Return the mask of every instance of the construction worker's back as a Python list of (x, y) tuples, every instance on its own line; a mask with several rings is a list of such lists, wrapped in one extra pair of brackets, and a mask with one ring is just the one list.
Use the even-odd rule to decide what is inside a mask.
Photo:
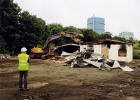
[[(28, 90), (27, 87), (27, 81), (29, 66), (29, 62), (28, 64), (29, 59), (29, 55), (26, 54), (27, 49), (24, 47), (22, 48), (21, 49), (21, 54), (18, 55), (19, 65), (18, 64), (19, 76), (19, 90), (24, 90)], [(24, 78), (24, 89), (23, 88), (22, 83), (23, 85), (23, 76)]]
[(29, 65), (28, 61), (29, 59), (29, 55), (26, 54), (26, 53), (22, 53), (18, 55), (19, 65), (18, 66), (18, 70), (21, 71), (28, 71), (29, 69)]

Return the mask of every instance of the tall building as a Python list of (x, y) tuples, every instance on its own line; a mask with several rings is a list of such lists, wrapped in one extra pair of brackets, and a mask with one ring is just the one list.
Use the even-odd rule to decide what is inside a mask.
[(100, 34), (105, 32), (105, 22), (104, 18), (96, 17), (90, 17), (92, 18), (88, 18), (87, 23), (87, 28), (90, 29), (94, 30), (95, 32), (100, 33)]
[(123, 38), (128, 39), (133, 38), (134, 40), (134, 36), (133, 32), (122, 32), (118, 34), (120, 35), (119, 36)]

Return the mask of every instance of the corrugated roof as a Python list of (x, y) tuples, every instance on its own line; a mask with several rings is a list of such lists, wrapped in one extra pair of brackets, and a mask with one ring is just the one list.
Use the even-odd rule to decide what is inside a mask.
[(126, 42), (119, 41), (117, 40), (105, 39), (106, 40), (102, 40), (97, 43), (100, 44), (109, 44), (107, 43), (112, 44), (132, 44), (134, 43)]
[(125, 44), (125, 42), (117, 41), (117, 40), (105, 39), (106, 40), (102, 40), (97, 43), (105, 44), (103, 43), (105, 43), (118, 44)]

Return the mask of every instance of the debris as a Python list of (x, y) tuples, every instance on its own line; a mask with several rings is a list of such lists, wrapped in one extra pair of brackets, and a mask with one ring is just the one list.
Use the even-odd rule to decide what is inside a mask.
[(70, 65), (72, 67), (88, 67), (89, 64), (100, 69), (103, 64), (104, 59), (102, 55), (96, 54), (95, 54), (92, 52), (88, 50), (87, 50), (83, 52), (76, 52), (71, 55), (67, 57), (66, 58), (67, 62), (66, 63)]
[(70, 54), (72, 53), (68, 53), (64, 51), (63, 51), (61, 55), (62, 56), (72, 55)]
[(6, 54), (0, 54), (0, 61), (3, 61), (10, 58), (10, 55)]
[(118, 61), (114, 61), (112, 60), (110, 61), (106, 61), (106, 63), (104, 65), (105, 67), (111, 69), (116, 68), (120, 68), (120, 65)]
[(127, 66), (125, 67), (124, 68), (120, 66), (119, 62), (115, 60), (111, 60), (106, 58), (103, 56), (99, 54), (95, 54), (95, 53), (88, 50), (87, 50), (83, 52), (77, 52), (73, 53), (69, 56), (65, 57), (66, 61), (67, 64), (74, 68), (77, 67), (89, 67), (90, 64), (93, 68), (94, 67), (101, 69), (104, 67), (108, 69), (109, 70), (113, 69), (120, 68), (124, 71), (135, 71)]
[(132, 83), (136, 81), (132, 78), (128, 78), (127, 81), (128, 83)]
[(126, 71), (130, 72), (135, 71), (133, 69), (127, 66), (123, 67), (119, 67), (124, 71)]
[(99, 68), (100, 69), (102, 64), (104, 64), (97, 61), (92, 61), (88, 59), (84, 59), (84, 61), (94, 66)]
[[(62, 56), (68, 56), (72, 54), (73, 53), (67, 53), (69, 52), (62, 51), (61, 57)], [(72, 52), (74, 53), (78, 53), (78, 51), (74, 51), (76, 52)]]
[(50, 62), (59, 63), (64, 63), (66, 61), (65, 57), (61, 56), (55, 56), (57, 57), (53, 57), (46, 60), (43, 60), (43, 62), (45, 62), (52, 63)]
[(44, 82), (35, 82), (37, 83), (33, 83), (29, 84), (29, 88), (37, 88), (45, 86), (49, 84), (50, 83)]

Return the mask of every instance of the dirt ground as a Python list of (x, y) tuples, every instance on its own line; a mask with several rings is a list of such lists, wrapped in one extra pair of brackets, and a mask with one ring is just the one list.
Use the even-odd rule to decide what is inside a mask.
[(30, 89), (29, 91), (19, 91), (18, 88), (18, 72), (17, 68), (18, 62), (15, 58), (0, 62), (0, 100), (140, 100), (140, 67), (138, 67), (138, 64), (140, 64), (140, 60), (135, 60), (135, 63), (132, 63), (131, 67), (136, 71), (132, 72), (124, 72), (120, 69), (114, 69), (110, 71), (103, 69), (105, 70), (100, 70), (96, 68), (71, 68), (64, 63), (56, 62), (45, 60), (35, 59), (31, 60), (31, 64), (29, 73), (28, 74), (28, 85)]

